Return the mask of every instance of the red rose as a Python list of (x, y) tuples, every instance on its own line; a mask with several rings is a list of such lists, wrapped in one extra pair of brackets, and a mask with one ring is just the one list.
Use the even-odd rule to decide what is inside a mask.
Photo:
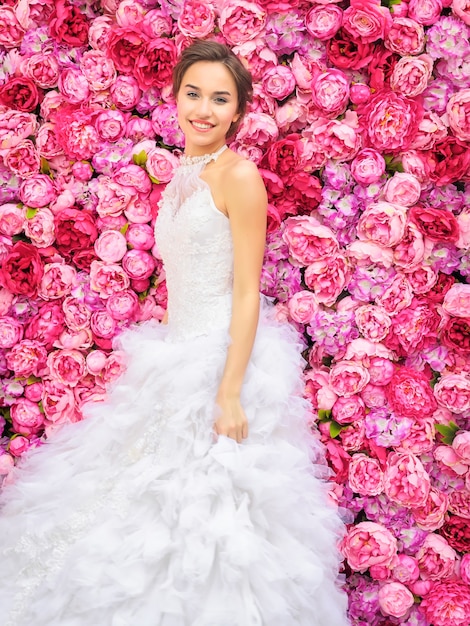
[(159, 38), (147, 43), (135, 62), (135, 76), (141, 89), (145, 91), (153, 86), (162, 87), (171, 83), (172, 70), (177, 60), (177, 51), (176, 46), (173, 40), (164, 38)]
[(336, 67), (342, 69), (360, 69), (368, 66), (373, 58), (375, 48), (373, 44), (354, 40), (351, 36), (341, 28), (336, 35), (327, 42), (327, 55), (330, 62)]
[(141, 55), (148, 40), (144, 34), (137, 32), (130, 28), (118, 28), (111, 31), (107, 43), (107, 51), (109, 56), (118, 70), (126, 74), (130, 74), (134, 71), (136, 59)]
[(441, 332), (441, 340), (443, 344), (451, 349), (464, 354), (470, 354), (470, 318), (458, 318), (454, 317), (449, 319), (444, 326)]
[(93, 218), (91, 214), (84, 210), (80, 210), (73, 208), (63, 210), (55, 217), (56, 240), (56, 244), (61, 254), (69, 261), (75, 252), (89, 249), (97, 238), (98, 232)]
[(431, 180), (438, 186), (443, 186), (460, 180), (466, 174), (470, 167), (470, 151), (468, 148), (468, 143), (451, 136), (449, 136), (434, 147), (432, 155), (435, 161), (435, 166), (430, 175)]
[(73, 261), (74, 265), (80, 269), (84, 270), (89, 272), (92, 261), (98, 259), (95, 251), (93, 247), (80, 250), (75, 252), (73, 256)]
[(10, 108), (26, 112), (31, 112), (36, 108), (40, 101), (42, 93), (39, 92), (35, 83), (29, 78), (22, 76), (17, 77), (13, 77), (0, 88), (0, 103)]
[(35, 297), (37, 293), (37, 289), (43, 276), (43, 263), (36, 247), (28, 243), (20, 241), (14, 244), (7, 256), (3, 260), (2, 268), (0, 270), (0, 283), (11, 292), (17, 295), (22, 295), (30, 297)]
[(89, 24), (84, 14), (78, 7), (69, 4), (64, 0), (56, 0), (55, 5), (55, 9), (49, 21), (49, 34), (59, 42), (72, 47), (79, 47), (83, 46), (87, 43), (88, 37)]
[(442, 528), (438, 531), (442, 536), (446, 538), (451, 547), (460, 552), (470, 552), (470, 529), (469, 520), (456, 515), (450, 515)]
[(423, 373), (408, 367), (401, 367), (393, 376), (386, 389), (386, 394), (392, 410), (398, 415), (414, 418), (420, 418), (430, 416), (436, 410), (437, 406), (429, 380)]
[(25, 335), (26, 339), (33, 339), (43, 344), (47, 350), (51, 350), (54, 344), (65, 328), (64, 314), (62, 309), (62, 305), (56, 302), (48, 302), (43, 305), (35, 316), (31, 318), (26, 328)]
[(288, 135), (284, 138), (271, 144), (267, 152), (267, 158), (270, 169), (284, 179), (288, 178), (292, 178), (296, 179), (297, 171), (301, 166), (301, 162), (302, 148), (299, 134), (293, 133)]
[(457, 241), (459, 237), (459, 225), (454, 215), (449, 211), (442, 209), (438, 209), (427, 206), (415, 205), (409, 209), (409, 217), (416, 225), (419, 231), (429, 239), (436, 242), (440, 241), (445, 242), (453, 243)]
[(381, 46), (376, 46), (374, 54), (368, 66), (368, 70), (370, 75), (370, 80), (369, 85), (372, 90), (377, 91), (389, 85), (389, 80), (393, 69), (400, 57), (399, 55)]
[(441, 272), (439, 272), (437, 281), (433, 287), (423, 295), (426, 299), (434, 303), (442, 303), (446, 294), (455, 282), (456, 280), (452, 275), (448, 275)]
[(291, 200), (296, 206), (295, 214), (310, 213), (319, 205), (322, 195), (322, 185), (317, 177), (307, 172), (302, 171), (296, 173), (291, 185), (287, 188), (283, 197), (286, 201)]

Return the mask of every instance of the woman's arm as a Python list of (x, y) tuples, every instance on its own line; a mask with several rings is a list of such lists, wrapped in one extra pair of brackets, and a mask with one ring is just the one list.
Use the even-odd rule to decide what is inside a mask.
[(245, 373), (250, 357), (255, 337), (259, 314), (259, 286), (265, 245), (267, 201), (266, 191), (261, 177), (255, 165), (247, 161), (239, 161), (232, 168), (224, 186), (226, 199), (225, 203), (231, 226), (234, 258), (233, 295), (231, 324), (229, 330), (231, 341), (227, 354), (226, 362), (217, 397), (220, 414), (214, 423), (216, 432), (230, 437), (240, 442), (248, 435), (248, 425), (246, 416), (240, 403), (240, 395)]

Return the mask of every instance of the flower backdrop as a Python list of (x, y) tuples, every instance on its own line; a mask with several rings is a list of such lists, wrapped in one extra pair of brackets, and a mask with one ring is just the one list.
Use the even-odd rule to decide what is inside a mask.
[(124, 367), (121, 353), (112, 350), (113, 339), (128, 324), (163, 317), (166, 301), (165, 278), (152, 235), (158, 200), (184, 147), (169, 83), (177, 55), (192, 39), (210, 37), (228, 43), (250, 68), (255, 80), (254, 101), (231, 147), (258, 163), (269, 193), (268, 241), (262, 279), (262, 291), (277, 300), (278, 317), (290, 319), (305, 337), (305, 388), (335, 475), (332, 492), (349, 516), (348, 532), (342, 544), (353, 625), (468, 626), (470, 619), (470, 289), (470, 8), (469, 0), (351, 0), (157, 0), (6, 0), (0, 9), (0, 475), (5, 479), (16, 460), (66, 422), (80, 420), (83, 402), (104, 399), (106, 384), (116, 379)]

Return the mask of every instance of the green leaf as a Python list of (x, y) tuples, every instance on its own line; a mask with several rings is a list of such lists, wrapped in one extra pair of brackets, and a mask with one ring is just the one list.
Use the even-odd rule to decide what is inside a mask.
[(40, 164), (41, 173), (44, 174), (49, 175), (51, 174), (51, 170), (48, 161), (43, 157), (41, 157)]
[(333, 419), (330, 423), (330, 434), (331, 438), (336, 438), (339, 434), (343, 428), (344, 427), (335, 421)]
[(328, 420), (331, 418), (331, 410), (318, 409), (318, 415), (319, 419), (323, 421)]
[(149, 174), (148, 174), (151, 181), (156, 184), (160, 184), (160, 181), (154, 177)]
[(436, 429), (443, 437), (443, 442), (447, 445), (451, 445), (457, 433), (460, 429), (456, 423), (451, 421), (449, 425), (441, 424), (436, 424)]
[(26, 211), (26, 217), (27, 219), (31, 219), (37, 214), (38, 210), (39, 209), (35, 208), (28, 207)]
[(125, 235), (129, 227), (129, 223), (127, 222), (126, 224), (122, 226), (119, 232), (124, 235)]
[(133, 163), (139, 166), (143, 166), (145, 165), (147, 160), (147, 155), (146, 153), (143, 149), (140, 153), (136, 154), (133, 155)]

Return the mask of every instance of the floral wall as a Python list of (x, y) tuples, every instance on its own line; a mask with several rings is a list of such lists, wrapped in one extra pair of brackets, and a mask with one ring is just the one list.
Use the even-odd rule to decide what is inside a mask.
[(152, 238), (158, 198), (172, 174), (183, 145), (168, 82), (178, 54), (193, 38), (215, 38), (230, 45), (249, 67), (255, 80), (254, 102), (231, 147), (258, 163), (269, 193), (269, 229), (262, 283), (263, 292), (277, 300), (278, 316), (294, 323), (305, 337), (305, 389), (334, 473), (331, 488), (349, 523), (342, 546), (352, 625), (467, 626), (470, 622), (470, 132), (470, 2), (466, 0), (342, 0), (122, 0), (6, 0), (0, 6), (0, 478), (5, 479), (15, 462), (66, 422), (80, 421), (83, 402), (104, 399), (106, 384), (116, 379), (123, 368), (122, 355), (112, 349), (113, 338), (130, 323), (162, 318), (166, 303), (165, 276)]

